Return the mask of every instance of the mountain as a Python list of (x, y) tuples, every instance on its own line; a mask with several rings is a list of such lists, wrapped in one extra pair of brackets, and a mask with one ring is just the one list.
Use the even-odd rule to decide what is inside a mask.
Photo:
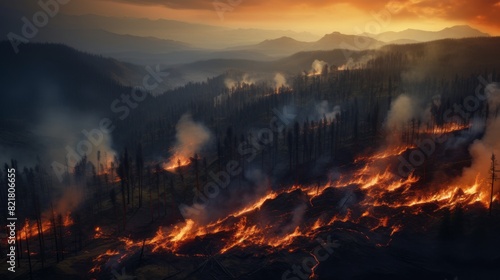
[(118, 34), (127, 34), (142, 37), (150, 36), (162, 39), (184, 42), (196, 48), (209, 49), (218, 49), (241, 45), (254, 44), (267, 39), (285, 36), (296, 38), (306, 41), (317, 40), (318, 36), (308, 32), (297, 32), (288, 30), (245, 29), (184, 22), (180, 21), (162, 19), (154, 20), (143, 18), (142, 19), (121, 17), (110, 17), (94, 15), (61, 15), (54, 18), (51, 24), (60, 28), (75, 29), (99, 29)]
[[(148, 73), (145, 68), (96, 55), (81, 52), (62, 44), (32, 43), (20, 45), (18, 54), (13, 54), (10, 42), (0, 41), (0, 82), (2, 86), (0, 108), (0, 160), (6, 160), (14, 156), (27, 163), (35, 163), (35, 157), (40, 156), (46, 160), (54, 160), (65, 163), (66, 146), (76, 147), (76, 143), (81, 140), (83, 128), (88, 131), (100, 126), (102, 118), (117, 119), (111, 104), (117, 100), (122, 100), (123, 96), (132, 94), (132, 87), (143, 85), (143, 79)], [(110, 142), (108, 137), (93, 149), (93, 157), (98, 149), (105, 151), (109, 149)]]
[(268, 55), (275, 56), (281, 56), (290, 54), (309, 49), (310, 43), (308, 42), (302, 42), (286, 36), (284, 36), (279, 38), (266, 40), (255, 45), (240, 46), (231, 48), (228, 49), (233, 50), (246, 50), (260, 52)]
[(330, 50), (335, 49), (363, 50), (368, 49), (374, 49), (384, 45), (384, 43), (369, 37), (343, 34), (338, 32), (332, 32), (334, 33), (324, 35), (321, 39), (313, 42), (307, 42), (299, 41), (289, 37), (282, 37), (275, 39), (267, 40), (255, 45), (251, 45), (235, 47), (229, 49), (240, 50), (245, 50), (249, 51), (260, 52), (266, 55), (284, 57), (302, 51)]
[(275, 73), (279, 72), (291, 75), (295, 75), (304, 71), (308, 72), (312, 69), (312, 65), (315, 60), (323, 61), (332, 66), (339, 66), (347, 63), (349, 58), (357, 60), (369, 54), (374, 53), (374, 50), (353, 51), (349, 53), (349, 57), (346, 56), (346, 51), (341, 49), (336, 49), (332, 50), (310, 51), (299, 52), (289, 56), (269, 61), (259, 61), (243, 59), (217, 59), (201, 61), (177, 66), (169, 68), (168, 71), (182, 77), (201, 77), (197, 81), (203, 80), (207, 77), (216, 76), (221, 74), (229, 70), (237, 70), (259, 76), (270, 77), (274, 77)]
[(375, 49), (385, 44), (373, 38), (364, 36), (350, 35), (343, 34), (339, 32), (334, 32), (330, 34), (327, 34), (322, 38), (310, 46), (310, 50), (316, 50), (341, 49), (358, 50), (371, 49)]
[(114, 33), (99, 29), (85, 30), (87, 29), (53, 29), (49, 32), (45, 32), (35, 39), (37, 41), (42, 42), (61, 43), (83, 51), (101, 54), (110, 54), (136, 51), (134, 52), (154, 53), (169, 52), (192, 49), (192, 47), (185, 43), (172, 40), (161, 39), (153, 37), (142, 37), (130, 35), (123, 35)]
[(253, 60), (271, 60), (275, 58), (258, 52), (243, 50), (211, 51), (213, 50), (179, 50), (179, 51), (156, 53), (131, 51), (116, 53), (109, 53), (108, 55), (118, 60), (143, 65), (154, 65), (159, 64), (163, 66), (167, 66), (190, 63), (203, 60), (218, 59), (239, 59), (243, 58)]
[[(194, 62), (169, 68), (169, 72), (175, 73), (175, 76), (187, 80), (194, 78), (198, 81), (221, 74), (229, 70), (239, 70), (250, 74), (264, 76), (268, 79), (278, 72), (290, 75), (294, 75), (303, 71), (310, 71), (315, 60), (323, 61), (332, 66), (352, 65), (348, 67), (354, 67), (358, 64), (365, 64), (371, 59), (388, 54), (390, 59), (390, 55), (399, 55), (403, 53), (415, 60), (407, 67), (414, 67), (418, 69), (425, 69), (435, 77), (439, 77), (453, 69), (458, 73), (468, 73), (472, 71), (491, 71), (498, 68), (500, 64), (500, 58), (496, 53), (500, 43), (500, 37), (483, 37), (481, 38), (447, 39), (421, 43), (408, 44), (406, 39), (400, 46), (396, 44), (383, 46), (379, 49), (372, 49), (359, 51), (340, 49), (316, 51), (302, 51), (295, 54), (270, 61), (261, 61), (241, 59), (217, 59)], [(412, 70), (404, 75), (411, 75), (419, 73)], [(488, 67), (481, 70), (477, 67)]]
[(403, 31), (397, 32), (390, 31), (378, 34), (364, 33), (362, 35), (366, 36), (385, 42), (400, 40), (411, 40), (423, 42), (444, 39), (455, 39), (471, 37), (489, 37), (490, 35), (482, 32), (469, 26), (465, 25), (459, 25), (439, 30), (441, 31), (428, 31), (413, 29), (407, 29)]

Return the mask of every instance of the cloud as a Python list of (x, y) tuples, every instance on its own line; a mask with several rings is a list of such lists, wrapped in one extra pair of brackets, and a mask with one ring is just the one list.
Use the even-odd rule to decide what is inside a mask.
[(174, 9), (213, 9), (213, 1), (195, 0), (179, 0), (175, 1), (153, 0), (111, 0), (114, 2), (118, 2), (131, 4), (138, 5), (143, 5), (147, 6), (152, 5), (158, 5), (163, 6)]
[[(250, 8), (268, 9), (292, 10), (298, 7), (305, 10), (322, 8), (342, 4), (347, 4), (365, 12), (376, 12), (389, 7), (395, 11), (393, 15), (402, 19), (436, 18), (450, 20), (492, 25), (500, 27), (500, 17), (497, 16), (500, 11), (500, 0), (457, 1), (453, 0), (442, 0), (438, 1), (430, 0), (378, 0), (370, 1), (358, 0), (350, 1), (344, 0), (336, 1), (322, 0), (316, 1), (294, 0), (253, 0), (251, 1), (241, 0), (232, 2), (234, 8), (238, 6)], [(110, 0), (110, 1), (144, 6), (159, 5), (172, 9), (209, 10), (214, 10), (213, 1), (199, 0), (173, 0), (169, 1), (155, 0)], [(228, 2), (220, 0), (220, 3), (228, 4)]]
[(416, 18), (439, 18), (447, 20), (460, 21), (490, 25), (498, 27), (500, 26), (500, 17), (497, 16), (500, 11), (500, 6), (498, 0), (459, 1), (451, 0), (432, 1), (430, 0), (406, 0), (402, 1), (396, 0), (387, 2), (387, 7), (398, 7), (400, 15), (409, 18), (411, 17)]
[[(202, 9), (214, 9), (214, 2), (218, 2), (222, 4), (227, 4), (231, 7), (241, 6), (252, 7), (256, 6), (260, 7), (264, 6), (283, 9), (288, 9), (299, 6), (302, 7), (318, 8), (335, 5), (333, 4), (351, 3), (347, 0), (341, 1), (319, 0), (315, 1), (293, 0), (286, 1), (282, 0), (235, 0), (231, 1), (221, 0), (216, 1), (198, 0), (178, 0), (174, 1), (152, 0), (109, 0), (115, 2), (127, 3), (137, 5), (159, 5), (174, 9), (191, 9), (195, 10)], [(365, 1), (357, 0), (361, 3), (368, 5)]]

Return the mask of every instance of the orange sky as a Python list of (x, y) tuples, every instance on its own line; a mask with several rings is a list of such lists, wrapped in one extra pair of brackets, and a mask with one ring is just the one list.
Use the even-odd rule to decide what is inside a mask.
[[(96, 14), (112, 16), (140, 17), (156, 19), (161, 18), (171, 19), (237, 28), (289, 29), (299, 31), (308, 31), (318, 34), (330, 33), (334, 31), (339, 31), (344, 33), (357, 34), (367, 31), (396, 31), (411, 28), (429, 30), (437, 30), (454, 25), (467, 24), (493, 35), (500, 35), (500, 0), (446, 0), (442, 1), (420, 0), (372, 0), (336, 1), (318, 0), (177, 0), (73, 0), (64, 7), (64, 12), (70, 14)], [(391, 21), (387, 24), (375, 23), (373, 14), (382, 12), (390, 16)], [(220, 9), (226, 9), (226, 12), (217, 12), (214, 6), (214, 2), (219, 3)]]

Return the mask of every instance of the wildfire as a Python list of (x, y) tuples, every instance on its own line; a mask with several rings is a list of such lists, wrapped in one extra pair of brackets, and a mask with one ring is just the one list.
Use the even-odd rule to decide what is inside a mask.
[(103, 233), (101, 228), (100, 227), (96, 227), (95, 230), (94, 239), (97, 239), (102, 237)]
[(106, 257), (109, 261), (109, 257), (110, 258), (119, 254), (119, 251), (115, 250), (108, 250), (104, 253), (99, 255), (95, 258), (94, 257), (93, 261), (95, 264), (89, 272), (91, 273), (95, 273), (100, 271), (101, 269), (101, 264)]
[(192, 161), (188, 158), (184, 156), (179, 154), (176, 154), (172, 156), (168, 162), (163, 164), (163, 169), (166, 170), (173, 170), (178, 167), (181, 167), (189, 165), (191, 162)]
[[(57, 227), (62, 226), (66, 228), (70, 226), (74, 223), (71, 217), (71, 213), (69, 211), (64, 217), (60, 225), (57, 220), (52, 222), (52, 219), (46, 218), (48, 215), (46, 212), (43, 216), (42, 214), (40, 230), (43, 234), (53, 229), (54, 225), (53, 224), (55, 221)], [(20, 232), (20, 239), (26, 239), (28, 234), (28, 238), (38, 235), (39, 231), (39, 227), (37, 224), (37, 222), (26, 220), (24, 225)]]
[(374, 161), (386, 159), (401, 155), (407, 151), (413, 148), (415, 148), (415, 146), (411, 145), (405, 145), (407, 146), (401, 145), (403, 146), (397, 146), (392, 148), (388, 148), (380, 152), (374, 154), (370, 156), (361, 156), (357, 157), (354, 161), (354, 163), (363, 162), (369, 161), (373, 163)]
[(422, 130), (420, 130), (420, 133), (433, 134), (444, 134), (451, 133), (459, 131), (470, 128), (471, 124), (462, 124), (451, 122), (444, 124), (440, 126), (434, 126), (426, 128)]
[[(407, 213), (415, 215), (422, 213), (422, 206), (429, 204), (437, 205), (434, 209), (452, 208), (458, 205), (470, 205), (478, 203), (487, 206), (490, 198), (486, 181), (478, 176), (473, 184), (450, 184), (438, 186), (424, 186), (419, 177), (413, 174), (405, 178), (400, 177), (393, 173), (389, 167), (381, 170), (379, 167), (414, 148), (411, 144), (406, 146), (388, 147), (384, 150), (365, 157), (357, 157), (356, 163), (360, 168), (350, 174), (343, 174), (340, 178), (321, 185), (294, 185), (278, 190), (269, 189), (258, 199), (218, 220), (208, 224), (202, 224), (190, 219), (170, 227), (160, 227), (152, 238), (144, 240), (135, 240), (128, 238), (120, 238), (126, 252), (132, 252), (146, 246), (153, 252), (165, 251), (181, 256), (193, 256), (193, 253), (187, 254), (185, 248), (187, 244), (209, 238), (215, 238), (221, 242), (215, 250), (221, 255), (238, 248), (258, 247), (270, 252), (281, 250), (294, 251), (300, 247), (297, 240), (302, 237), (313, 238), (330, 227), (337, 227), (345, 223), (365, 223), (371, 232), (384, 232), (388, 239), (382, 242), (377, 242), (376, 246), (388, 246), (395, 234), (403, 229), (404, 224), (394, 219), (390, 214), (377, 212), (377, 207), (384, 207), (395, 213)], [(324, 195), (327, 189), (350, 189), (354, 187), (364, 193), (363, 200), (355, 206), (363, 210), (358, 212), (352, 211), (348, 206), (346, 210), (333, 209), (310, 221), (288, 226), (255, 218), (268, 202), (274, 201), (283, 195), (290, 195), (294, 192), (299, 191), (308, 198), (310, 207), (314, 207), (314, 200)], [(466, 126), (452, 124), (427, 132), (434, 133), (444, 132), (448, 133), (466, 128)], [(165, 168), (169, 169), (188, 164), (190, 159), (181, 159), (174, 156)], [(118, 254), (118, 251), (109, 251), (95, 258), (95, 262), (101, 263), (105, 259)], [(103, 233), (98, 226), (95, 230), (95, 238)], [(340, 203), (346, 204), (351, 197), (346, 197)], [(312, 270), (312, 277), (315, 276), (316, 265)], [(90, 272), (99, 271), (95, 266)], [(357, 232), (369, 239), (365, 233)], [(493, 198), (498, 200), (498, 194)]]

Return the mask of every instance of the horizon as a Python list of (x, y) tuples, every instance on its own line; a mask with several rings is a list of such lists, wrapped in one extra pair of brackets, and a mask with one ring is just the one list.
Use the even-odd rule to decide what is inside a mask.
[[(360, 1), (327, 3), (323, 1), (319, 3), (309, 3), (305, 1), (297, 1), (291, 4), (284, 1), (262, 1), (252, 2), (241, 0), (228, 2), (220, 0), (210, 2), (202, 1), (170, 1), (166, 3), (151, 0), (146, 3), (132, 0), (120, 1), (111, 0), (107, 1), (93, 0), (88, 1), (76, 0), (67, 1), (61, 9), (62, 14), (73, 16), (91, 15), (118, 18), (143, 19), (155, 20), (162, 19), (234, 29), (256, 29), (301, 32), (307, 32), (319, 36), (337, 31), (344, 34), (357, 35), (364, 33), (378, 34), (390, 31), (398, 32), (410, 29), (429, 31), (439, 31), (443, 29), (459, 25), (467, 25), (493, 36), (500, 36), (500, 22), (494, 14), (500, 10), (500, 2), (488, 1), (482, 5), (475, 3), (456, 3), (448, 5), (441, 3), (429, 3), (425, 1), (379, 1), (367, 3)], [(37, 3), (24, 3), (9, 3), (9, 8), (26, 15), (40, 9)], [(490, 6), (489, 10), (476, 8)], [(148, 31), (143, 30), (145, 37)]]
[(308, 279), (495, 279), (499, 273), (500, 227), (500, 69), (500, 0), (463, 1), (399, 0), (370, 1), (284, 0), (21, 0), (0, 2), (0, 85), (0, 165), (0, 216), (7, 223), (1, 279), (29, 280), (40, 279), (190, 279), (195, 280)]

